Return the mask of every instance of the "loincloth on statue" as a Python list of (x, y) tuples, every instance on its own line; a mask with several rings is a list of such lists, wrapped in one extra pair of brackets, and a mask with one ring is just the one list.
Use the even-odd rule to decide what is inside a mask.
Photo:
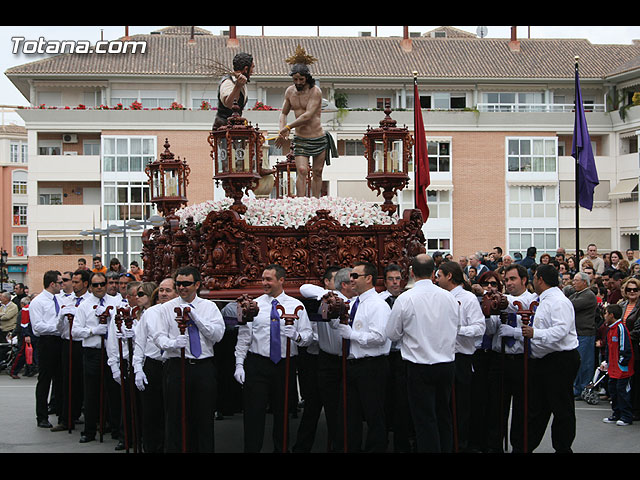
[(296, 136), (295, 135), (293, 140), (294, 146), (294, 155), (299, 156), (314, 157), (326, 151), (325, 161), (326, 165), (330, 165), (331, 154), (335, 157), (338, 156), (336, 147), (332, 136), (327, 132), (324, 136), (313, 138), (307, 138)]

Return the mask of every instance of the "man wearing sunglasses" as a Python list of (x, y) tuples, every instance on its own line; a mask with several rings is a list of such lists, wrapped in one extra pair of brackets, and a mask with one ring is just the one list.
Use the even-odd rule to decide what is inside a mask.
[(353, 291), (359, 296), (351, 303), (349, 324), (334, 324), (342, 338), (349, 341), (349, 354), (347, 358), (347, 430), (348, 452), (355, 453), (362, 451), (362, 419), (367, 423), (367, 436), (363, 451), (372, 452), (386, 452), (387, 440), (385, 409), (385, 396), (389, 373), (388, 355), (392, 344), (385, 334), (385, 329), (391, 309), (376, 291), (375, 286), (377, 279), (377, 267), (368, 261), (355, 264), (351, 274), (351, 284)]
[[(104, 395), (103, 402), (109, 406), (104, 411), (110, 414), (108, 421), (112, 429), (112, 438), (117, 439), (117, 427), (120, 423), (120, 393), (118, 385), (109, 374), (106, 352), (102, 359), (102, 340), (107, 334), (109, 323), (113, 322), (118, 304), (114, 298), (106, 294), (107, 290), (107, 279), (105, 273), (94, 273), (90, 280), (91, 294), (78, 304), (72, 327), (72, 338), (82, 340), (83, 352), (84, 411), (85, 421), (84, 431), (81, 432), (80, 443), (86, 443), (95, 440), (100, 414), (100, 389), (102, 373), (104, 371)], [(107, 312), (111, 306), (107, 318), (107, 324), (101, 324), (98, 316)]]
[[(313, 339), (313, 331), (306, 310), (300, 301), (286, 294), (284, 290), (286, 271), (281, 265), (269, 264), (262, 273), (262, 283), (264, 294), (255, 299), (260, 311), (252, 322), (239, 326), (237, 343), (235, 351), (236, 367), (234, 378), (243, 385), (244, 407), (244, 452), (249, 453), (258, 453), (262, 449), (267, 408), (269, 404), (273, 412), (273, 429), (272, 434), (275, 452), (282, 452), (284, 440), (283, 436), (287, 340), (290, 340), (289, 377), (289, 386), (295, 381), (296, 359), (299, 347), (308, 346)], [(290, 325), (286, 325), (279, 307), (284, 308), (284, 314), (294, 314), (299, 307), (303, 308), (297, 312), (298, 318)]]
[(451, 293), (460, 304), (460, 320), (456, 339), (455, 362), (455, 400), (457, 427), (458, 448), (460, 452), (468, 452), (470, 435), (470, 423), (472, 406), (471, 401), (471, 391), (473, 372), (472, 359), (476, 349), (476, 343), (481, 340), (486, 328), (485, 319), (476, 296), (462, 287), (465, 283), (463, 271), (458, 263), (452, 262), (446, 262), (441, 265), (437, 272), (438, 285)]
[(39, 373), (36, 388), (36, 414), (38, 427), (45, 428), (53, 428), (48, 419), (48, 400), (50, 388), (53, 389), (55, 401), (54, 410), (56, 414), (60, 415), (61, 407), (60, 403), (61, 395), (61, 340), (57, 325), (57, 316), (60, 308), (58, 295), (63, 285), (61, 273), (57, 271), (51, 270), (44, 273), (43, 282), (44, 290), (33, 299), (29, 306), (30, 319), (33, 332), (38, 338), (38, 361)]
[[(177, 269), (175, 279), (175, 286), (179, 296), (163, 304), (154, 322), (153, 341), (163, 352), (165, 363), (165, 408), (166, 414), (165, 453), (182, 452), (182, 392), (181, 353), (183, 348), (185, 353), (186, 429), (188, 451), (194, 453), (208, 453), (214, 451), (214, 416), (217, 384), (215, 368), (213, 360), (215, 344), (221, 340), (225, 331), (225, 324), (222, 315), (214, 302), (203, 299), (197, 295), (201, 282), (200, 272), (195, 267), (188, 266)], [(175, 308), (189, 308), (187, 328), (183, 335), (179, 330)]]

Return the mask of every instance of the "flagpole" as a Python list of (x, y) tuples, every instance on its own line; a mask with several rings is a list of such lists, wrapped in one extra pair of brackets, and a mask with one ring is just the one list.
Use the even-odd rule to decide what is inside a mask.
[[(579, 252), (579, 207), (580, 209), (579, 200), (579, 160), (580, 156), (578, 151), (575, 160), (575, 228), (576, 250), (576, 262), (580, 261)], [(577, 118), (579, 110), (578, 109), (578, 94), (578, 63), (579, 57), (575, 55), (575, 79), (576, 83), (575, 88), (576, 95), (575, 96), (575, 114)]]
[[(414, 209), (418, 209), (417, 204), (418, 186), (419, 185), (418, 178), (418, 171), (417, 167), (418, 161), (414, 154), (413, 168), (414, 172)], [(414, 70), (413, 72), (414, 80), (414, 96), (417, 89), (417, 80), (418, 72)], [(416, 126), (414, 120), (414, 136), (416, 132)], [(416, 101), (414, 97), (414, 110), (416, 105)], [(416, 114), (414, 113), (414, 119)]]

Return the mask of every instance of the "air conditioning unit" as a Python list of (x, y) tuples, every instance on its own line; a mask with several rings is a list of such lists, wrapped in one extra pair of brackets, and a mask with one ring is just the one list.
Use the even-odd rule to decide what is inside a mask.
[(78, 141), (78, 139), (77, 134), (63, 134), (63, 143), (77, 143)]

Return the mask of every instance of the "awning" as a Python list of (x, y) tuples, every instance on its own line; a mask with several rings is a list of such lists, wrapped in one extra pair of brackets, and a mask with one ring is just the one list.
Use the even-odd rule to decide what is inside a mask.
[(614, 199), (626, 199), (631, 198), (633, 191), (637, 189), (638, 185), (638, 178), (632, 178), (630, 179), (623, 179), (616, 185), (614, 189), (609, 192), (609, 198)]
[(80, 235), (80, 231), (52, 230), (38, 230), (38, 241), (81, 241), (87, 239), (87, 237)]

